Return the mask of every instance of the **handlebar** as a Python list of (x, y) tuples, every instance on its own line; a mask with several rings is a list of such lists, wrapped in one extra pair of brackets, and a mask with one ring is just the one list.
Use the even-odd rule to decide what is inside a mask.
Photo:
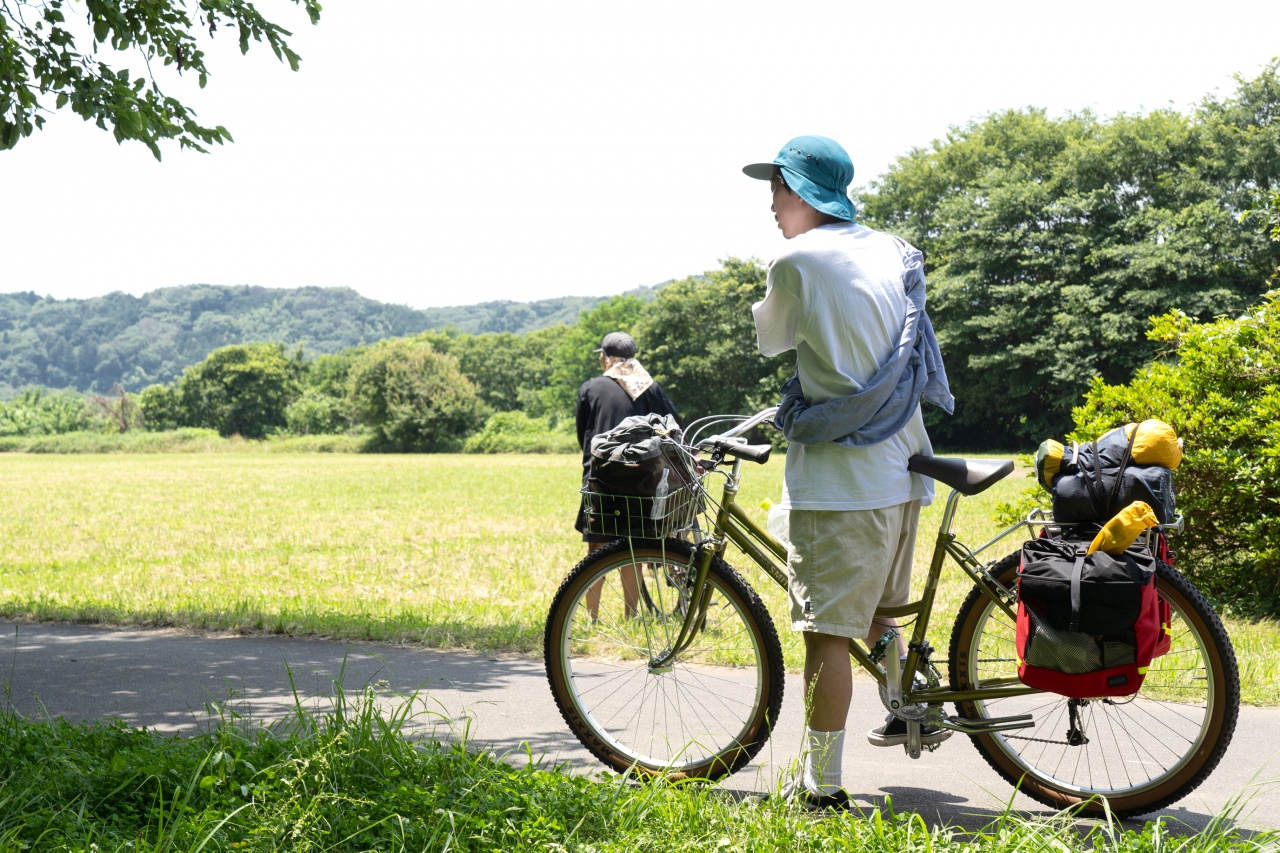
[(768, 460), (773, 447), (768, 444), (750, 445), (741, 436), (763, 423), (771, 421), (778, 407), (772, 406), (758, 412), (754, 415), (746, 418), (727, 431), (697, 441), (696, 448), (714, 452), (723, 456), (737, 457), (762, 464)]
[(716, 436), (705, 440), (699, 443), (699, 448), (711, 450), (724, 455), (746, 459), (750, 461), (763, 464), (768, 460), (773, 448), (768, 444), (751, 445), (740, 439), (730, 439)]

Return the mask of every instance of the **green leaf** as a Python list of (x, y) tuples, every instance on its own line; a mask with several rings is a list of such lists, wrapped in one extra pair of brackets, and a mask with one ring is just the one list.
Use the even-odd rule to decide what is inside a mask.
[(110, 31), (109, 24), (105, 19), (98, 19), (94, 24), (94, 37), (97, 42), (102, 43), (106, 41)]

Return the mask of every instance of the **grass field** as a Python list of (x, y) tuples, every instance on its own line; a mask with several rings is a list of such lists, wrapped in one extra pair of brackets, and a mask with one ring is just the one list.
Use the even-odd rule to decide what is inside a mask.
[[(2, 455), (0, 461), (0, 614), (10, 617), (275, 632), (537, 653), (547, 606), (561, 579), (585, 551), (570, 525), (577, 504), (578, 468), (575, 456), (380, 455), (234, 452), (212, 454)], [(1280, 705), (1280, 628), (1276, 623), (1227, 622), (1240, 659), (1245, 700)], [(1013, 499), (1027, 483), (1017, 475), (962, 503), (957, 532), (969, 544), (981, 544), (993, 536), (996, 503)], [(730, 552), (729, 559), (765, 597), (781, 630), (788, 666), (800, 666), (799, 637), (785, 629), (785, 598), (767, 577)], [(740, 501), (764, 520), (762, 501), (780, 494), (782, 458), (746, 469)], [(957, 581), (943, 589), (931, 641), (945, 656), (952, 615), (968, 588)], [(916, 566), (926, 566), (941, 501), (924, 512)], [(1016, 548), (1012, 540), (993, 549), (993, 556)]]

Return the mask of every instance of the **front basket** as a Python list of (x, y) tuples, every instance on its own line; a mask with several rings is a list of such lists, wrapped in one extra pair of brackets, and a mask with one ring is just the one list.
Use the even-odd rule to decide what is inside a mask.
[(700, 505), (697, 492), (694, 488), (683, 487), (670, 492), (664, 497), (608, 494), (582, 489), (584, 514), (588, 533), (619, 538), (663, 538), (692, 526)]

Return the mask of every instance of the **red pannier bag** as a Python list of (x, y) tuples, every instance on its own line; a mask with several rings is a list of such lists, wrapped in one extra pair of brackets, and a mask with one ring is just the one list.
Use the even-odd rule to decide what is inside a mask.
[[(1161, 656), (1171, 651), (1172, 635), (1172, 615), (1171, 604), (1161, 596), (1159, 600), (1161, 628), (1161, 634), (1152, 658)], [(1157, 532), (1154, 541), (1154, 551), (1158, 561), (1169, 567), (1173, 567), (1174, 555), (1163, 532)]]
[(1158, 597), (1155, 582), (1157, 560), (1149, 548), (1136, 544), (1118, 556), (1099, 551), (1087, 555), (1087, 542), (1039, 537), (1024, 544), (1018, 576), (1018, 606), (1015, 636), (1019, 679), (1026, 685), (1070, 697), (1081, 698), (1131, 695), (1139, 691), (1151, 660), (1169, 650), (1169, 605)]

